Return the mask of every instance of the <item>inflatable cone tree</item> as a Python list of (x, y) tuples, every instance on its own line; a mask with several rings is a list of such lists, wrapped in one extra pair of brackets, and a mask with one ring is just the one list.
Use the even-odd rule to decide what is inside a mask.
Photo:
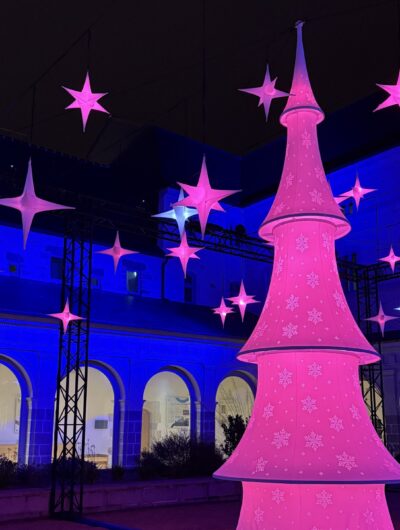
[(324, 173), (317, 140), (317, 126), (324, 116), (314, 97), (308, 78), (302, 42), (302, 23), (298, 23), (296, 60), (292, 89), (280, 121), (288, 130), (286, 155), (282, 177), (274, 203), (260, 230), (260, 236), (273, 244), (275, 249), (274, 267), (266, 303), (256, 327), (238, 358), (258, 365), (258, 388), (252, 416), (242, 440), (229, 460), (216, 472), (215, 477), (243, 481), (243, 500), (238, 529), (314, 530), (393, 529), (385, 499), (384, 483), (400, 482), (400, 467), (385, 448), (373, 427), (364, 404), (359, 383), (359, 365), (379, 362), (379, 356), (360, 331), (348, 307), (341, 286), (335, 258), (334, 241), (349, 232), (350, 226), (334, 199)]

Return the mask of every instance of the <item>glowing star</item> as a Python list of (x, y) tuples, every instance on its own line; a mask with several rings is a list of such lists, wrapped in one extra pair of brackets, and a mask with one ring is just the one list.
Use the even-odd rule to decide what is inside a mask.
[(343, 202), (348, 199), (348, 197), (338, 196), (339, 197), (334, 197), (334, 199), (337, 204), (341, 204)]
[(277, 80), (277, 78), (271, 81), (268, 64), (263, 84), (259, 87), (250, 88), (242, 89), (238, 89), (242, 92), (257, 96), (259, 99), (258, 107), (259, 106), (263, 105), (265, 113), (266, 121), (268, 121), (269, 111), (272, 100), (276, 98), (286, 97), (290, 94), (279, 90), (275, 88), (275, 84)]
[(352, 189), (346, 192), (341, 194), (341, 195), (344, 199), (344, 200), (350, 197), (353, 197), (355, 201), (357, 209), (358, 209), (360, 201), (367, 194), (376, 191), (376, 189), (373, 189), (363, 188), (360, 183), (359, 178), (357, 173), (355, 183)]
[(243, 321), (244, 319), (246, 308), (248, 304), (256, 303), (260, 303), (258, 301), (253, 298), (255, 297), (246, 293), (243, 281), (241, 283), (240, 290), (238, 296), (228, 298), (234, 305), (238, 305), (240, 312), (242, 320)]
[(219, 314), (221, 318), (222, 324), (223, 328), (224, 327), (226, 316), (234, 312), (232, 308), (227, 306), (226, 306), (224, 298), (222, 296), (220, 306), (212, 309), (214, 313), (215, 314)]
[(400, 261), (400, 257), (395, 254), (393, 250), (393, 248), (391, 245), (389, 255), (385, 257), (379, 259), (379, 261), (388, 262), (386, 263), (390, 264), (392, 272), (394, 273), (396, 263)]
[[(188, 219), (193, 216), (197, 214), (197, 209), (189, 208), (185, 206), (180, 206), (174, 205), (171, 210), (170, 210), (151, 216), (157, 218), (174, 219), (177, 223), (180, 235), (182, 237), (185, 230), (185, 224)], [(181, 190), (178, 198), (178, 202), (184, 199), (184, 194), (183, 190)]]
[(384, 336), (385, 326), (386, 322), (396, 319), (400, 318), (400, 317), (396, 317), (387, 315), (383, 311), (381, 302), (380, 302), (378, 314), (372, 317), (366, 318), (365, 320), (371, 321), (375, 322), (379, 324), (381, 330), (382, 336)]
[(73, 209), (75, 208), (50, 202), (42, 199), (36, 196), (34, 186), (32, 171), (31, 160), (29, 159), (26, 179), (24, 189), (21, 196), (0, 199), (0, 205), (16, 209), (21, 212), (23, 231), (23, 246), (25, 250), (27, 240), (34, 217), (36, 214), (49, 211), (69, 209)]
[(120, 243), (119, 233), (117, 230), (115, 241), (113, 247), (103, 250), (97, 252), (97, 253), (106, 255), (110, 255), (113, 259), (114, 265), (114, 273), (116, 273), (119, 262), (121, 258), (127, 255), (137, 254), (138, 252), (126, 249), (122, 247)]
[(396, 105), (400, 106), (400, 70), (399, 72), (396, 85), (388, 85), (378, 84), (376, 85), (386, 91), (389, 95), (389, 97), (376, 108), (374, 112), (390, 106)]
[(110, 113), (102, 106), (97, 101), (108, 93), (93, 93), (91, 89), (89, 73), (87, 72), (83, 87), (81, 91), (74, 90), (63, 86), (63, 87), (75, 100), (65, 109), (80, 109), (82, 118), (83, 130), (85, 132), (86, 125), (91, 111), (97, 111), (108, 114)]
[(78, 321), (85, 320), (81, 317), (74, 314), (70, 312), (69, 304), (69, 300), (67, 298), (63, 312), (59, 313), (51, 314), (46, 315), (58, 319), (62, 322), (64, 334), (67, 332), (68, 326), (71, 321)]
[(171, 257), (176, 257), (180, 259), (185, 278), (186, 278), (187, 265), (189, 260), (193, 258), (196, 259), (200, 259), (196, 253), (204, 248), (202, 247), (190, 247), (187, 242), (187, 237), (185, 231), (182, 237), (181, 242), (179, 247), (168, 248), (168, 250), (172, 252), (166, 256)]
[(207, 170), (205, 157), (203, 157), (199, 180), (197, 186), (192, 186), (178, 182), (179, 186), (189, 195), (173, 205), (174, 208), (178, 206), (186, 206), (196, 208), (199, 218), (203, 238), (204, 238), (208, 217), (211, 210), (225, 211), (219, 203), (219, 201), (241, 190), (221, 190), (211, 188)]

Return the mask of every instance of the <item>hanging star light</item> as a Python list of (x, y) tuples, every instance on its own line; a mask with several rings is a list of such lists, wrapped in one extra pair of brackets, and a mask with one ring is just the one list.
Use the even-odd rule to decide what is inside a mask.
[(258, 87), (242, 89), (239, 89), (239, 91), (251, 94), (257, 96), (259, 99), (258, 107), (259, 106), (263, 105), (264, 107), (266, 121), (268, 121), (269, 112), (271, 103), (273, 99), (278, 98), (286, 97), (290, 95), (289, 93), (281, 91), (275, 88), (275, 84), (278, 78), (271, 80), (269, 70), (269, 66), (267, 65), (266, 73), (264, 79), (263, 84)]
[(241, 282), (239, 293), (237, 296), (228, 298), (234, 305), (238, 305), (241, 316), (243, 322), (244, 320), (245, 312), (248, 304), (259, 303), (253, 295), (248, 295), (245, 289), (243, 279)]
[(339, 197), (334, 197), (335, 202), (339, 205), (340, 204), (346, 200), (348, 199), (348, 197), (338, 196)]
[[(185, 224), (188, 219), (193, 216), (197, 214), (197, 209), (189, 208), (185, 206), (177, 206), (176, 204), (171, 208), (173, 209), (151, 216), (157, 218), (174, 219), (177, 223), (181, 239), (185, 230)], [(178, 199), (178, 202), (184, 200), (184, 193), (181, 188)]]
[(400, 261), (400, 256), (398, 256), (394, 253), (393, 248), (391, 245), (389, 254), (385, 257), (381, 258), (379, 258), (379, 261), (387, 262), (391, 267), (393, 274), (394, 272), (396, 263)]
[(396, 319), (400, 318), (400, 317), (397, 317), (386, 315), (383, 310), (381, 302), (380, 301), (379, 307), (379, 311), (377, 315), (364, 319), (366, 320), (375, 322), (379, 324), (382, 335), (383, 338), (384, 334), (386, 322)]
[(376, 108), (374, 112), (390, 106), (396, 105), (400, 106), (400, 70), (399, 72), (396, 85), (388, 85), (378, 84), (376, 85), (386, 91), (390, 96)]
[(119, 235), (119, 231), (117, 231), (115, 241), (113, 247), (103, 250), (97, 252), (97, 253), (111, 256), (113, 258), (114, 266), (114, 273), (116, 273), (118, 267), (119, 261), (121, 258), (128, 255), (136, 254), (139, 252), (126, 249), (121, 246), (120, 241)]
[(179, 186), (188, 194), (188, 196), (174, 204), (173, 207), (184, 206), (196, 208), (199, 218), (201, 229), (203, 239), (204, 238), (208, 217), (211, 210), (225, 211), (219, 203), (219, 201), (241, 190), (226, 190), (214, 189), (210, 186), (205, 157), (203, 158), (199, 179), (197, 186), (193, 186), (178, 182)]
[(67, 298), (64, 309), (61, 313), (48, 314), (47, 316), (49, 316), (53, 318), (56, 318), (60, 320), (63, 326), (64, 335), (67, 332), (68, 326), (71, 321), (80, 321), (85, 319), (81, 317), (73, 314), (70, 311), (68, 298)]
[(224, 327), (226, 316), (234, 312), (233, 308), (226, 306), (224, 298), (222, 296), (220, 306), (217, 307), (212, 309), (214, 313), (215, 314), (219, 314), (221, 318), (222, 324), (223, 328)]
[(44, 212), (58, 210), (75, 209), (75, 208), (47, 201), (36, 196), (35, 192), (32, 172), (31, 159), (29, 159), (26, 179), (23, 192), (20, 196), (0, 199), (0, 205), (19, 210), (21, 212), (23, 231), (23, 247), (25, 250), (27, 240), (34, 217), (36, 214)]
[(341, 194), (341, 197), (345, 198), (344, 199), (344, 200), (350, 197), (354, 198), (356, 205), (357, 209), (358, 209), (360, 201), (367, 194), (376, 191), (376, 189), (372, 189), (364, 188), (361, 186), (359, 178), (357, 173), (355, 183), (352, 189), (346, 192)]
[(184, 276), (186, 279), (187, 266), (189, 259), (200, 259), (196, 253), (204, 248), (202, 247), (189, 247), (187, 240), (186, 232), (184, 232), (179, 247), (167, 248), (170, 252), (170, 254), (167, 254), (167, 257), (174, 257), (179, 258), (184, 272)]
[(62, 88), (68, 92), (74, 99), (74, 101), (70, 105), (66, 107), (66, 110), (71, 109), (80, 109), (82, 118), (83, 128), (83, 132), (85, 132), (86, 125), (91, 111), (97, 111), (108, 114), (110, 113), (101, 105), (97, 101), (109, 93), (93, 93), (91, 87), (90, 82), (89, 73), (87, 72), (83, 87), (81, 91), (74, 90), (63, 86)]

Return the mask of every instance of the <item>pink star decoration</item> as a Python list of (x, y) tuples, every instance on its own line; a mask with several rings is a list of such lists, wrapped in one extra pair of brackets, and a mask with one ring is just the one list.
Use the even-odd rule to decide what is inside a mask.
[(360, 201), (367, 194), (376, 191), (376, 189), (372, 189), (364, 188), (361, 186), (359, 178), (357, 173), (355, 183), (352, 189), (346, 192), (341, 194), (341, 197), (346, 198), (353, 197), (355, 201), (357, 209), (358, 209)]
[(68, 209), (74, 209), (74, 208), (44, 200), (36, 196), (35, 192), (32, 172), (31, 159), (29, 159), (26, 179), (23, 192), (20, 196), (0, 199), (0, 205), (16, 209), (21, 212), (23, 231), (23, 246), (25, 250), (27, 240), (34, 217), (36, 214), (49, 211)]
[(226, 316), (234, 312), (233, 308), (226, 306), (224, 298), (222, 296), (220, 306), (212, 309), (214, 313), (215, 314), (219, 314), (221, 318), (222, 324), (223, 328), (224, 327)]
[(346, 200), (347, 200), (348, 197), (340, 196), (336, 197), (334, 197), (335, 202), (338, 204), (340, 204)]
[(386, 322), (396, 319), (400, 318), (400, 317), (397, 317), (386, 315), (383, 310), (381, 302), (380, 302), (378, 315), (364, 319), (375, 322), (379, 324), (381, 330), (382, 336), (384, 336), (385, 326)]
[(265, 113), (266, 121), (268, 121), (269, 111), (272, 100), (276, 98), (286, 97), (290, 95), (289, 93), (281, 91), (275, 88), (275, 84), (278, 78), (271, 80), (268, 65), (267, 66), (266, 72), (262, 86), (252, 88), (240, 89), (239, 90), (246, 93), (257, 96), (259, 99), (258, 107), (259, 106), (263, 105)]
[(389, 97), (376, 108), (374, 112), (390, 106), (396, 105), (400, 106), (400, 70), (399, 72), (396, 85), (388, 85), (378, 84), (376, 85), (386, 91), (389, 95)]
[(388, 262), (386, 263), (390, 264), (392, 271), (394, 274), (395, 268), (395, 266), (398, 261), (400, 261), (400, 257), (395, 254), (393, 250), (393, 248), (391, 245), (389, 255), (385, 257), (379, 259), (379, 261)]
[(89, 73), (87, 72), (83, 87), (81, 91), (74, 90), (63, 86), (63, 87), (75, 100), (65, 109), (80, 109), (82, 118), (83, 128), (83, 132), (85, 132), (86, 125), (91, 111), (97, 111), (109, 114), (109, 112), (97, 101), (108, 93), (93, 93), (91, 89)]
[(71, 321), (76, 321), (85, 320), (81, 317), (74, 314), (70, 312), (69, 304), (69, 300), (67, 298), (63, 312), (59, 313), (51, 314), (46, 315), (58, 319), (62, 322), (64, 334), (67, 332), (68, 326)]
[(167, 248), (171, 253), (166, 255), (169, 257), (174, 257), (179, 258), (184, 272), (184, 276), (186, 279), (187, 266), (189, 259), (200, 259), (196, 253), (204, 248), (202, 247), (189, 247), (187, 240), (186, 232), (184, 232), (179, 247)]
[(234, 305), (238, 305), (242, 320), (243, 321), (244, 319), (246, 308), (248, 304), (259, 303), (253, 295), (249, 295), (246, 293), (243, 280), (242, 279), (239, 293), (237, 296), (228, 298)]
[(219, 203), (219, 201), (241, 190), (224, 190), (214, 189), (210, 186), (205, 157), (203, 157), (199, 180), (197, 186), (192, 186), (178, 182), (178, 184), (187, 194), (187, 196), (173, 205), (173, 209), (179, 206), (184, 206), (196, 208), (199, 218), (201, 229), (203, 239), (204, 238), (208, 217), (211, 210), (225, 211)]
[(139, 252), (126, 249), (122, 247), (120, 243), (119, 233), (117, 230), (115, 241), (113, 247), (103, 250), (97, 252), (97, 253), (111, 256), (113, 258), (114, 266), (114, 273), (116, 273), (119, 262), (121, 258), (127, 255), (137, 254)]

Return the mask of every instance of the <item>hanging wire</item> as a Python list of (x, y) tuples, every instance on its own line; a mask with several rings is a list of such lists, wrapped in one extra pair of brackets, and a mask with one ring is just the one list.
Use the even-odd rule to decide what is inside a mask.
[(206, 78), (207, 68), (206, 45), (206, 0), (202, 0), (202, 134), (203, 150), (206, 144), (207, 134), (207, 113), (206, 94), (207, 87)]

